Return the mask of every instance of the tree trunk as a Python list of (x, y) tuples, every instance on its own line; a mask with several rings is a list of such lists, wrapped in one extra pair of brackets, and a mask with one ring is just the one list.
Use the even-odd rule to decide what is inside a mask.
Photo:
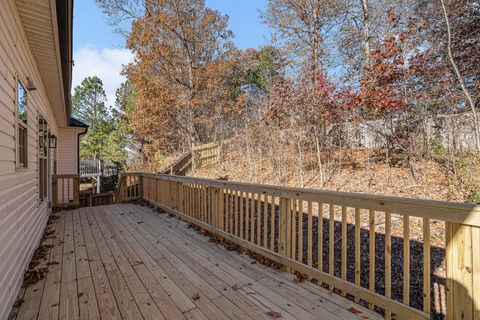
[(370, 28), (368, 0), (361, 0), (363, 18), (364, 28), (364, 43), (365, 57), (366, 65), (370, 65)]
[(461, 88), (465, 95), (471, 110), (474, 122), (474, 133), (475, 135), (477, 152), (480, 153), (480, 131), (477, 112), (475, 107), (475, 103), (470, 93), (466, 87), (465, 82), (457, 65), (455, 61), (452, 53), (451, 34), (450, 21), (448, 15), (446, 6), (444, 0), (440, 0), (442, 7), (445, 21), (447, 29), (447, 51), (450, 62), (454, 70), (459, 83)]
[(301, 145), (300, 138), (297, 142), (297, 146), (299, 155), (299, 164), (298, 164), (300, 176), (301, 188), (304, 188), (305, 186), (305, 177), (304, 166), (303, 153)]

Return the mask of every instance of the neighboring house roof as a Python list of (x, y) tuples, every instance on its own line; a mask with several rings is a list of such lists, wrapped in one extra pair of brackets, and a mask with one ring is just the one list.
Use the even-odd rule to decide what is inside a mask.
[(64, 127), (68, 126), (70, 121), (71, 107), (71, 102), (70, 98), (72, 74), (72, 34), (73, 0), (15, 0), (29, 46), (35, 59), (42, 83), (56, 119), (59, 126)]
[(89, 128), (89, 125), (88, 125), (81, 121), (71, 116), (69, 126), (74, 127)]

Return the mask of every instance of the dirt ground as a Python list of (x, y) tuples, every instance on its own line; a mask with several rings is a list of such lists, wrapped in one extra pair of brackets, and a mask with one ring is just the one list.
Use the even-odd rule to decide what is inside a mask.
[[(314, 155), (306, 156), (304, 178), (304, 187), (349, 192), (356, 192), (414, 198), (458, 202), (466, 202), (465, 194), (453, 186), (453, 182), (442, 165), (431, 160), (418, 161), (415, 165), (415, 179), (410, 168), (399, 166), (390, 166), (384, 161), (379, 160), (371, 153), (369, 162), (366, 161), (364, 151), (350, 153), (343, 160), (341, 164), (336, 164), (325, 170), (323, 187), (320, 183), (319, 175), (315, 161)], [(261, 156), (253, 157), (250, 163), (245, 162), (245, 156), (241, 151), (229, 150), (224, 163), (196, 170), (191, 175), (217, 179), (221, 177), (228, 177), (228, 180), (298, 187), (302, 187), (300, 173), (295, 162), (295, 155), (291, 156), (285, 167), (284, 179), (280, 181), (267, 156)]]

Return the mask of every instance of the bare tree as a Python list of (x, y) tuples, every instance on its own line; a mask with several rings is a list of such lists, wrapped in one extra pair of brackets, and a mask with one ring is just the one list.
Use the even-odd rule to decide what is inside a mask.
[(456, 63), (452, 51), (452, 34), (451, 27), (446, 5), (444, 0), (440, 0), (442, 7), (446, 26), (447, 36), (447, 52), (451, 66), (453, 68), (459, 84), (466, 98), (472, 114), (474, 122), (473, 128), (475, 135), (477, 151), (480, 153), (480, 131), (477, 112), (474, 100), (469, 90), (467, 89), (464, 78), (461, 73), (459, 68)]

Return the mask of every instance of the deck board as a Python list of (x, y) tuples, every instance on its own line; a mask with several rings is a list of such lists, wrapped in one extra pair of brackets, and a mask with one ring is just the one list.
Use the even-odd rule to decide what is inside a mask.
[(52, 263), (46, 278), (25, 290), (24, 301), (16, 314), (16, 319), (224, 319), (271, 319), (279, 315), (284, 319), (381, 319), (377, 314), (311, 283), (294, 283), (292, 274), (260, 265), (245, 255), (226, 250), (223, 246), (210, 242), (208, 238), (198, 233), (179, 220), (134, 204), (124, 204), (80, 209), (62, 212), (54, 227), (55, 235), (44, 243), (54, 245), (47, 257)]

